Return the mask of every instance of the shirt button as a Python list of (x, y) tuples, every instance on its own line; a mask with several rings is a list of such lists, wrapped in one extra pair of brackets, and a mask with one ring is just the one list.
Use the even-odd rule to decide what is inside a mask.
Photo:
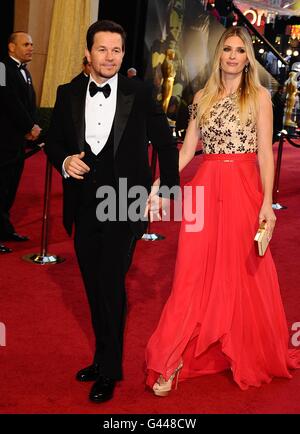
[(98, 124), (99, 125), (101, 125), (100, 121)]
[(97, 141), (98, 145), (100, 142), (101, 141)]

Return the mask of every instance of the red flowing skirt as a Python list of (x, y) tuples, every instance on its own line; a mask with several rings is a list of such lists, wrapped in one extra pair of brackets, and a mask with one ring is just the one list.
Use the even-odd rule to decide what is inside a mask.
[(234, 380), (242, 389), (270, 382), (273, 377), (292, 378), (289, 369), (300, 367), (300, 350), (288, 349), (289, 334), (276, 271), (269, 247), (264, 257), (258, 256), (253, 239), (258, 228), (258, 217), (263, 198), (258, 167), (256, 163), (256, 154), (244, 154), (206, 154), (194, 178), (188, 185), (193, 191), (192, 197), (193, 209), (196, 209), (196, 186), (204, 186), (204, 200), (203, 205), (204, 224), (202, 230), (195, 232), (186, 229), (191, 225), (190, 219), (182, 221), (180, 232), (173, 288), (162, 313), (158, 326), (149, 341), (146, 349), (147, 383), (151, 388), (161, 373), (167, 380), (182, 360), (183, 366), (179, 380), (231, 369)]

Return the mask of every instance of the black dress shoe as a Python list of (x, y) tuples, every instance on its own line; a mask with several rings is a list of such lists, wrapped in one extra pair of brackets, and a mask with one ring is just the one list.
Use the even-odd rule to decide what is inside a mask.
[(100, 365), (96, 363), (97, 364), (93, 364), (81, 370), (76, 374), (76, 378), (77, 380), (82, 382), (95, 381), (97, 380), (100, 374)]
[(94, 402), (99, 403), (101, 403), (110, 400), (113, 396), (116, 381), (108, 377), (103, 376), (99, 376), (98, 380), (96, 381), (92, 387), (89, 395), (89, 399)]
[(0, 245), (0, 253), (11, 253), (12, 251), (13, 250), (1, 244)]
[(11, 241), (22, 242), (27, 241), (30, 239), (26, 236), (24, 236), (14, 232), (14, 233), (9, 234), (5, 235), (2, 238), (0, 235), (0, 239), (4, 241)]

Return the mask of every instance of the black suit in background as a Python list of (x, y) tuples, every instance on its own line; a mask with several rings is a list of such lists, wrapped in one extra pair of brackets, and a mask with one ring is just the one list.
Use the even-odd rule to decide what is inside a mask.
[(20, 180), (24, 164), (25, 142), (25, 135), (30, 132), (36, 121), (36, 101), (35, 94), (30, 73), (26, 69), (27, 83), (25, 80), (17, 63), (9, 57), (3, 61), (6, 67), (6, 86), (0, 86), (0, 127), (1, 131), (0, 140), (0, 239), (15, 232), (15, 230), (10, 220), (10, 210), (14, 201)]
[(85, 102), (88, 80), (77, 80), (59, 87), (46, 147), (46, 151), (51, 161), (61, 174), (64, 158), (85, 151), (84, 161), (91, 169), (83, 181), (72, 178), (63, 179), (64, 200), (63, 220), (66, 229), (70, 235), (75, 221), (75, 248), (90, 305), (92, 321), (96, 339), (96, 349), (93, 362), (100, 364), (102, 368), (102, 374), (116, 380), (122, 379), (122, 352), (126, 302), (126, 298), (124, 282), (128, 264), (128, 255), (133, 243), (144, 234), (146, 225), (144, 221), (132, 222), (99, 222), (96, 218), (96, 189), (102, 185), (109, 185), (117, 189), (119, 178), (127, 178), (128, 188), (137, 185), (145, 186), (149, 193), (151, 186), (151, 173), (148, 160), (148, 142), (149, 138), (158, 150), (161, 184), (171, 187), (179, 185), (178, 164), (178, 151), (162, 109), (152, 100), (152, 89), (143, 83), (118, 75), (117, 105), (113, 125), (105, 147), (96, 157), (85, 141)]
[(88, 75), (83, 72), (85, 71), (83, 71), (81, 72), (72, 79), (71, 82), (78, 81), (78, 80), (81, 81), (83, 80), (84, 81), (88, 79), (89, 77)]

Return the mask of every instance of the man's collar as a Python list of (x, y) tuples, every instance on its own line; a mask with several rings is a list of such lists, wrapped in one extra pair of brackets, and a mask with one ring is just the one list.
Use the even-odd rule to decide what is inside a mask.
[(9, 57), (15, 62), (17, 63), (17, 66), (19, 66), (23, 63), (22, 62), (10, 55)]

